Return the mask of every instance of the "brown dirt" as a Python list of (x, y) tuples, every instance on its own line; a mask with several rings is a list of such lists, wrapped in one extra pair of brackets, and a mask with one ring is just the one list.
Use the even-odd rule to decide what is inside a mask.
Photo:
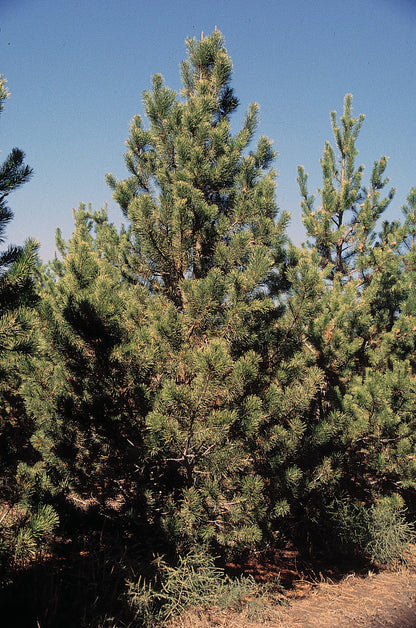
[(386, 570), (376, 573), (370, 570), (365, 573), (348, 573), (338, 580), (338, 574), (334, 575), (335, 580), (320, 574), (321, 581), (300, 577), (294, 578), (289, 589), (284, 592), (285, 605), (273, 606), (266, 601), (258, 603), (254, 606), (249, 604), (241, 613), (232, 613), (213, 609), (202, 613), (190, 613), (173, 623), (171, 628), (207, 628), (211, 627), (236, 628), (416, 628), (416, 554), (412, 551), (406, 566), (391, 570)]

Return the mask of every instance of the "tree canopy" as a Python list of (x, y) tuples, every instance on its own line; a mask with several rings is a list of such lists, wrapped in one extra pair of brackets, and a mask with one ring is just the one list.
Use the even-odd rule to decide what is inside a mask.
[[(58, 562), (50, 570), (78, 569), (84, 557), (95, 581), (81, 601), (84, 625), (101, 625), (117, 605), (124, 622), (135, 616), (152, 623), (163, 604), (164, 578), (173, 578), (170, 565), (204, 565), (194, 547), (201, 548), (214, 571), (213, 556), (223, 561), (292, 544), (304, 551), (347, 551), (384, 563), (397, 558), (412, 537), (416, 503), (415, 380), (416, 317), (415, 300), (416, 189), (409, 190), (401, 221), (382, 220), (395, 190), (386, 191), (387, 157), (375, 161), (366, 185), (364, 165), (356, 166), (358, 136), (365, 116), (353, 117), (351, 95), (347, 94), (339, 122), (335, 111), (330, 118), (335, 144), (326, 143), (321, 161), (322, 183), (316, 198), (308, 192), (306, 170), (299, 166), (298, 178), (307, 243), (297, 248), (285, 234), (290, 215), (277, 209), (275, 156), (271, 140), (258, 134), (258, 104), (250, 105), (238, 132), (232, 133), (232, 117), (239, 104), (231, 85), (232, 63), (218, 30), (206, 38), (187, 40), (187, 58), (181, 65), (182, 90), (169, 90), (160, 74), (153, 76), (151, 88), (143, 93), (144, 115), (132, 118), (125, 157), (127, 176), (122, 181), (109, 174), (106, 178), (126, 222), (119, 230), (109, 222), (106, 208), (97, 211), (82, 204), (74, 212), (74, 232), (67, 242), (57, 230), (57, 258), (44, 267), (36, 257), (36, 244), (29, 239), (23, 248), (10, 247), (0, 255), (0, 417), (2, 492), (0, 504), (2, 579), (5, 590), (16, 591), (18, 572), (42, 563), (42, 551)], [(0, 238), (13, 212), (5, 205), (8, 195), (32, 175), (22, 152), (15, 148), (0, 168)], [(100, 601), (100, 618), (84, 608), (96, 605), (89, 595)], [(7, 95), (4, 80), (0, 84), (0, 110)], [(167, 562), (150, 558), (164, 553)], [(56, 609), (51, 621), (62, 617)]]

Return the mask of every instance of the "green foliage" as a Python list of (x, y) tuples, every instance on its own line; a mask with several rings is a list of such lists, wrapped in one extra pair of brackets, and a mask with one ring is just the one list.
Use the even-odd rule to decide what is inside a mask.
[(58, 516), (51, 505), (46, 504), (41, 506), (35, 511), (31, 512), (20, 509), (16, 512), (10, 513), (7, 520), (3, 520), (2, 524), (3, 537), (1, 547), (1, 553), (12, 554), (14, 566), (19, 565), (24, 565), (31, 561), (48, 546), (48, 543), (59, 522)]
[(375, 163), (369, 191), (361, 185), (363, 168), (353, 166), (357, 151), (355, 142), (364, 118), (351, 118), (351, 97), (346, 97), (340, 129), (332, 113), (332, 123), (339, 159), (327, 143), (322, 163), (323, 174), (322, 205), (316, 212), (306, 188), (306, 176), (300, 168), (303, 215), (310, 239), (304, 250), (289, 249), (286, 277), (288, 282), (281, 304), (280, 317), (272, 322), (275, 333), (269, 337), (267, 384), (262, 387), (260, 421), (251, 445), (257, 472), (264, 482), (271, 534), (275, 536), (283, 533), (309, 543), (336, 543), (340, 534), (329, 515), (333, 501), (345, 498), (352, 510), (358, 502), (368, 511), (380, 500), (399, 491), (412, 504), (415, 474), (414, 405), (414, 306), (407, 260), (414, 254), (410, 239), (413, 196), (411, 192), (404, 213), (409, 216), (407, 225), (383, 223), (381, 232), (377, 234), (378, 220), (393, 194), (381, 201), (380, 192), (386, 181), (381, 178), (386, 165), (384, 160)]
[(27, 376), (24, 388), (26, 405), (36, 420), (37, 428), (31, 442), (41, 456), (46, 473), (57, 491), (66, 494), (71, 490), (85, 496), (93, 496), (102, 503), (128, 493), (142, 462), (141, 453), (143, 415), (146, 404), (146, 388), (141, 373), (146, 373), (145, 353), (138, 352), (143, 343), (135, 323), (142, 314), (140, 288), (128, 290), (117, 263), (122, 251), (122, 236), (108, 223), (105, 210), (93, 213), (82, 205), (75, 213), (75, 232), (68, 245), (61, 243), (62, 260), (55, 260), (43, 276), (42, 301), (39, 307), (39, 319), (43, 340), (43, 351), (32, 364), (32, 372)]
[(274, 200), (274, 173), (269, 167), (274, 156), (269, 139), (261, 138), (255, 151), (244, 154), (256, 127), (257, 105), (251, 105), (240, 132), (234, 137), (230, 132), (230, 115), (238, 105), (230, 86), (231, 62), (225, 50), (221, 34), (216, 32), (200, 42), (188, 40), (188, 59), (182, 66), (184, 85), (184, 101), (164, 85), (161, 75), (154, 76), (152, 90), (144, 92), (144, 107), (151, 126), (145, 131), (140, 115), (133, 118), (125, 161), (132, 176), (119, 183), (109, 174), (108, 181), (124, 213), (131, 220), (132, 244), (136, 253), (129, 260), (152, 291), (162, 291), (181, 310), (188, 306), (186, 287), (190, 280), (204, 280), (215, 268), (233, 283), (238, 279), (239, 287), (249, 295), (262, 283), (272, 283), (274, 265), (282, 259), (281, 245), (284, 240), (283, 230), (288, 217), (284, 214), (275, 224), (276, 208)]
[(156, 576), (150, 581), (140, 578), (135, 582), (129, 582), (127, 595), (129, 603), (134, 610), (136, 621), (140, 621), (142, 626), (156, 626), (190, 609), (201, 610), (215, 607), (237, 611), (245, 610), (251, 619), (258, 619), (265, 611), (264, 600), (266, 596), (275, 603), (282, 603), (278, 593), (278, 582), (270, 586), (257, 584), (251, 576), (231, 579), (225, 575), (223, 570), (215, 565), (215, 559), (201, 550), (197, 549), (179, 557), (178, 564), (173, 567), (160, 558), (155, 560)]
[(340, 122), (330, 114), (336, 149), (327, 142), (322, 160), (321, 208), (315, 210), (302, 167), (299, 171), (303, 216), (310, 243), (300, 250), (286, 242), (286, 214), (279, 216), (275, 201), (272, 142), (261, 137), (253, 151), (248, 148), (257, 126), (257, 105), (250, 106), (240, 131), (231, 134), (231, 115), (239, 105), (231, 87), (231, 64), (220, 32), (199, 41), (188, 40), (188, 58), (182, 65), (182, 94), (169, 90), (159, 73), (143, 96), (147, 127), (139, 115), (132, 120), (125, 158), (129, 178), (119, 182), (110, 174), (107, 179), (129, 225), (117, 232), (104, 213), (79, 208), (75, 215), (75, 231), (68, 244), (57, 234), (60, 256), (42, 276), (42, 303), (39, 309), (44, 351), (24, 383), (26, 405), (38, 426), (32, 442), (42, 459), (44, 484), (52, 492), (92, 497), (105, 508), (109, 500), (122, 500), (124, 510), (150, 525), (180, 552), (200, 543), (209, 550), (238, 552), (280, 535), (319, 540), (322, 529), (339, 538), (328, 514), (331, 505), (348, 494), (351, 505), (362, 502), (368, 511), (380, 499), (399, 491), (408, 498), (415, 487), (414, 388), (413, 215), (414, 193), (408, 194), (404, 225), (384, 223), (378, 234), (379, 221), (394, 192), (382, 199), (386, 158), (375, 162), (368, 187), (363, 186), (364, 166), (356, 166), (357, 139), (365, 117), (352, 117), (352, 98), (347, 94)]
[(356, 269), (365, 272), (362, 266), (375, 241), (377, 222), (395, 194), (393, 188), (385, 199), (380, 198), (381, 189), (389, 182), (388, 178), (382, 179), (387, 165), (387, 158), (382, 156), (379, 161), (375, 161), (371, 175), (369, 187), (362, 187), (363, 165), (355, 167), (355, 161), (358, 151), (355, 144), (365, 117), (352, 118), (352, 96), (348, 93), (345, 98), (343, 114), (338, 125), (335, 111), (331, 112), (331, 123), (338, 156), (330, 144), (326, 142), (321, 164), (323, 176), (323, 186), (319, 191), (321, 198), (321, 206), (316, 210), (314, 206), (314, 197), (309, 195), (307, 189), (307, 177), (301, 165), (298, 170), (298, 179), (302, 198), (303, 220), (308, 236), (312, 239), (319, 254), (321, 266), (329, 269), (330, 277), (346, 277)]
[(368, 540), (365, 548), (372, 559), (382, 564), (388, 564), (404, 558), (405, 551), (414, 540), (415, 536), (414, 524), (406, 520), (406, 510), (400, 504), (401, 499), (388, 498), (384, 498), (372, 506), (369, 514), (368, 523)]
[[(57, 515), (51, 506), (42, 502), (43, 494), (35, 472), (26, 474), (22, 470), (36, 463), (36, 455), (30, 443), (34, 428), (33, 420), (26, 413), (22, 396), (23, 374), (37, 348), (33, 308), (38, 300), (35, 283), (37, 268), (37, 244), (29, 238), (23, 247), (10, 246), (0, 254), (0, 460), (0, 487), (1, 491), (0, 530), (0, 584), (8, 580), (15, 568), (32, 561), (47, 544), (58, 522)], [(30, 179), (32, 171), (24, 162), (24, 153), (15, 147), (0, 166), (0, 244), (5, 242), (5, 228), (14, 215), (6, 204), (8, 195)], [(0, 76), (0, 113), (8, 94), (4, 78)]]
[[(36, 559), (59, 525), (62, 538), (76, 534), (88, 549), (111, 521), (125, 548), (137, 538), (143, 556), (165, 551), (180, 557), (174, 566), (160, 559), (153, 564), (154, 577), (129, 581), (127, 602), (142, 625), (153, 625), (191, 607), (223, 606), (237, 608), (247, 596), (253, 601), (252, 614), (260, 613), (259, 588), (251, 579), (228, 581), (211, 556), (236, 555), (289, 539), (310, 550), (343, 545), (383, 563), (398, 559), (412, 538), (416, 505), (416, 357), (416, 189), (411, 189), (403, 207), (403, 222), (380, 222), (395, 190), (383, 197), (387, 159), (376, 160), (365, 187), (363, 165), (356, 166), (357, 141), (365, 116), (352, 116), (352, 96), (346, 95), (341, 119), (330, 113), (335, 146), (325, 143), (319, 208), (308, 191), (304, 168), (297, 171), (308, 243), (297, 249), (285, 236), (288, 215), (276, 207), (273, 142), (263, 136), (251, 147), (257, 129), (258, 105), (250, 105), (239, 131), (232, 133), (232, 116), (239, 104), (231, 86), (232, 64), (218, 31), (204, 39), (187, 41), (188, 57), (181, 65), (182, 91), (176, 94), (158, 73), (143, 96), (144, 116), (133, 117), (125, 157), (127, 179), (106, 178), (128, 224), (118, 230), (108, 221), (106, 209), (95, 211), (82, 205), (74, 211), (75, 231), (67, 242), (57, 230), (58, 257), (45, 268), (36, 261), (36, 245), (29, 240), (22, 249), (9, 248), (0, 257), (0, 446), (2, 561), (18, 567)], [(8, 194), (31, 176), (22, 152), (15, 149), (0, 168), (0, 239), (12, 214), (5, 204)], [(129, 568), (124, 548), (117, 558), (119, 587)], [(0, 80), (0, 111), (7, 96), (4, 80)], [(75, 504), (82, 504), (83, 517), (75, 514)], [(83, 520), (75, 534), (71, 521)]]
[(276, 316), (274, 301), (282, 291), (287, 215), (278, 216), (274, 198), (276, 173), (270, 168), (274, 155), (269, 139), (260, 138), (254, 150), (247, 150), (257, 125), (257, 105), (250, 106), (240, 131), (232, 136), (230, 115), (238, 105), (230, 84), (232, 66), (219, 31), (200, 41), (188, 40), (188, 60), (182, 64), (182, 98), (166, 87), (160, 74), (154, 77), (151, 90), (144, 92), (144, 109), (150, 125), (147, 130), (138, 115), (131, 124), (125, 159), (130, 177), (122, 182), (109, 175), (107, 179), (122, 210), (131, 223), (128, 233), (131, 248), (126, 257), (127, 273), (148, 290), (146, 317), (150, 350), (153, 356), (149, 411), (146, 417), (146, 443), (148, 462), (153, 468), (154, 485), (148, 488), (147, 499), (158, 513), (161, 525), (180, 547), (201, 541), (235, 547), (257, 542), (262, 536), (260, 523), (265, 515), (262, 480), (253, 467), (245, 435), (254, 434), (261, 416), (261, 401), (254, 392), (261, 379), (262, 363), (270, 333), (269, 321)]
[(373, 561), (382, 564), (393, 563), (404, 559), (406, 551), (415, 538), (414, 523), (407, 521), (406, 510), (403, 506), (403, 501), (398, 494), (388, 497), (384, 497), (369, 507), (367, 507), (362, 503), (355, 503), (350, 500), (344, 499), (338, 500), (331, 505), (331, 516), (340, 540), (347, 547), (358, 549), (367, 553)]

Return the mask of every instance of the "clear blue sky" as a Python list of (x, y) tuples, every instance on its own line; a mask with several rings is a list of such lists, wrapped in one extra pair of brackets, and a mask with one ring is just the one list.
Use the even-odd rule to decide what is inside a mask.
[(384, 154), (390, 157), (387, 173), (398, 193), (385, 218), (396, 218), (411, 186), (416, 186), (416, 0), (213, 0), (209, 2), (177, 0), (0, 0), (0, 73), (6, 77), (11, 95), (0, 119), (0, 147), (3, 160), (13, 146), (23, 149), (34, 172), (32, 180), (8, 198), (15, 217), (7, 232), (9, 242), (20, 244), (29, 235), (40, 240), (43, 260), (53, 257), (55, 228), (61, 227), (66, 238), (72, 233), (72, 208), (90, 201), (96, 210), (108, 200), (111, 219), (118, 225), (122, 219), (104, 179), (107, 171), (124, 178), (123, 152), (130, 120), (135, 113), (142, 113), (142, 90), (149, 88), (151, 75), (160, 71), (171, 88), (180, 89), (179, 63), (185, 56), (185, 38), (210, 33), (216, 25), (223, 32), (234, 66), (233, 86), (241, 104), (234, 123), (236, 129), (250, 101), (260, 103), (260, 133), (272, 138), (279, 153), (277, 204), (293, 214), (289, 234), (298, 245), (304, 239), (296, 180), (298, 164), (303, 164), (310, 175), (311, 190), (321, 185), (319, 161), (325, 140), (331, 139), (329, 111), (342, 111), (344, 94), (353, 93), (354, 112), (367, 114), (358, 143), (360, 162), (366, 164), (367, 176), (374, 161)]

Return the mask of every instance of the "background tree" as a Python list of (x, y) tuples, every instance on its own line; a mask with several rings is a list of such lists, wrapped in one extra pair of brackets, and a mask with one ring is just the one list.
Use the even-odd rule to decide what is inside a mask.
[(37, 361), (32, 361), (32, 375), (27, 378), (24, 391), (27, 407), (35, 418), (37, 429), (32, 442), (41, 455), (45, 472), (50, 479), (55, 492), (85, 500), (91, 499), (105, 507), (111, 500), (134, 505), (136, 487), (140, 487), (143, 464), (143, 421), (147, 406), (146, 378), (147, 364), (141, 329), (145, 292), (139, 284), (133, 287), (122, 279), (119, 260), (122, 254), (124, 233), (118, 234), (114, 226), (108, 223), (106, 210), (93, 212), (82, 205), (74, 212), (75, 231), (67, 244), (57, 230), (57, 245), (62, 259), (53, 260), (43, 277), (42, 301), (38, 308), (44, 348)]
[[(28, 239), (23, 247), (10, 246), (0, 254), (0, 479), (0, 583), (9, 578), (13, 565), (32, 560), (57, 523), (56, 514), (48, 504), (43, 504), (35, 482), (29, 481), (24, 471), (26, 465), (35, 463), (36, 455), (30, 444), (30, 438), (34, 429), (33, 421), (26, 414), (21, 394), (22, 376), (22, 367), (37, 348), (33, 331), (33, 308), (37, 301), (34, 277), (36, 270), (36, 243)], [(33, 171), (24, 162), (24, 153), (15, 147), (0, 166), (0, 244), (5, 242), (5, 228), (14, 215), (7, 205), (8, 195), (30, 179)], [(5, 79), (0, 77), (0, 113), (8, 96)]]
[[(400, 242), (410, 240), (399, 224), (384, 223), (381, 233), (377, 233), (378, 221), (393, 195), (393, 191), (383, 200), (379, 196), (388, 179), (381, 179), (387, 163), (384, 157), (374, 165), (369, 189), (362, 187), (363, 165), (356, 169), (354, 162), (357, 152), (355, 142), (364, 117), (351, 118), (351, 97), (347, 94), (340, 128), (333, 111), (331, 119), (339, 160), (328, 142), (321, 162), (323, 175), (322, 206), (315, 211), (313, 198), (307, 192), (305, 171), (299, 167), (299, 180), (302, 196), (303, 219), (308, 233), (311, 255), (302, 254), (289, 291), (286, 314), (282, 322), (284, 341), (278, 352), (291, 340), (290, 329), (296, 329), (296, 340), (285, 363), (280, 363), (282, 383), (291, 372), (287, 385), (289, 392), (301, 373), (291, 370), (292, 363), (303, 368), (303, 378), (314, 377), (310, 394), (301, 394), (306, 406), (298, 407), (289, 396), (294, 414), (292, 422), (271, 431), (279, 439), (271, 451), (271, 477), (277, 474), (278, 484), (288, 496), (281, 506), (299, 522), (304, 522), (303, 532), (317, 532), (316, 539), (322, 538), (322, 532), (339, 539), (349, 528), (351, 540), (358, 528), (369, 530), (376, 515), (376, 505), (379, 501), (388, 510), (391, 526), (400, 521), (404, 495), (409, 499), (414, 489), (414, 421), (409, 404), (414, 404), (413, 371), (407, 356), (387, 352), (393, 337), (398, 337), (406, 292), (403, 283), (404, 259), (400, 251)], [(295, 442), (287, 462), (282, 465), (281, 441)], [(274, 393), (273, 408), (278, 408), (286, 392), (285, 388)], [(363, 548), (370, 542), (364, 533), (359, 542)], [(271, 447), (274, 438), (267, 437), (267, 449)], [(351, 514), (360, 511), (361, 523)]]
[(376, 234), (375, 230), (378, 220), (395, 194), (393, 188), (385, 199), (380, 198), (381, 191), (390, 179), (382, 179), (387, 165), (387, 159), (384, 155), (374, 163), (369, 187), (362, 186), (363, 166), (356, 166), (355, 161), (357, 154), (356, 141), (364, 119), (362, 114), (357, 118), (352, 117), (352, 95), (347, 93), (344, 102), (344, 110), (340, 120), (341, 126), (337, 123), (335, 111), (331, 112), (331, 122), (337, 153), (327, 141), (321, 161), (323, 177), (323, 186), (319, 191), (322, 203), (317, 210), (314, 206), (314, 197), (309, 195), (307, 189), (307, 176), (302, 165), (298, 169), (298, 178), (302, 199), (303, 220), (307, 233), (319, 253), (321, 267), (328, 267), (330, 279), (338, 276), (345, 279), (352, 271), (361, 269), (361, 261), (374, 244)]

